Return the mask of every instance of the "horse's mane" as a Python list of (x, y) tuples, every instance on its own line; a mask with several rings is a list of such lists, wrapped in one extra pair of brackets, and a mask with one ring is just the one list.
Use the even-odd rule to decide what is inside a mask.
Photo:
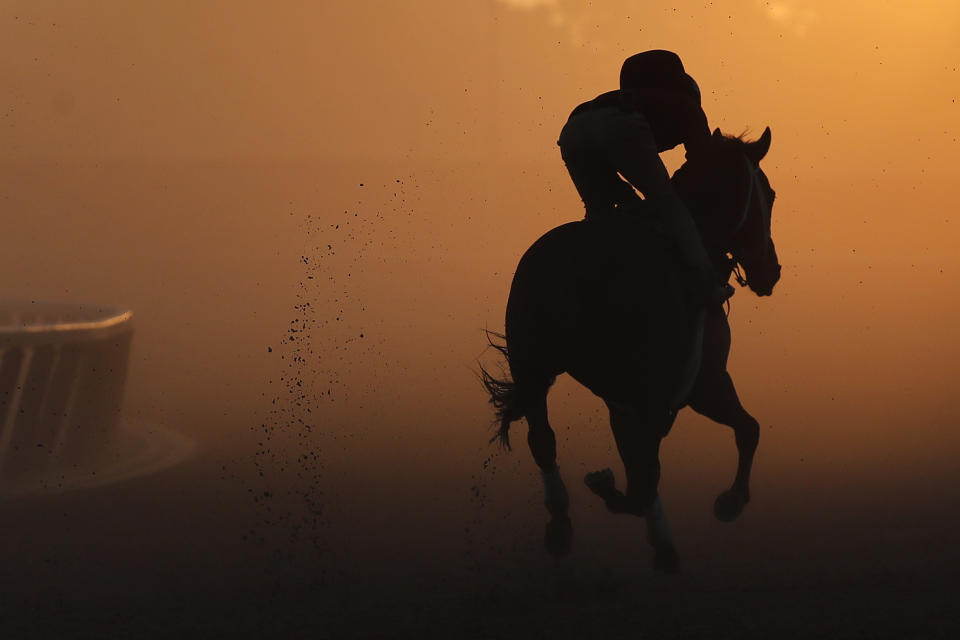
[(722, 139), (728, 141), (734, 141), (738, 142), (742, 144), (747, 144), (754, 141), (752, 140), (747, 140), (746, 136), (750, 130), (745, 130), (740, 134), (736, 135), (732, 134), (723, 134)]

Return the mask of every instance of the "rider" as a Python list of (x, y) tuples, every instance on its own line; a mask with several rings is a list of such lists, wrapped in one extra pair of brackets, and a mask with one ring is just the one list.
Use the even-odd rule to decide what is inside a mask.
[(575, 108), (561, 132), (558, 143), (564, 161), (586, 209), (585, 218), (589, 220), (607, 217), (618, 211), (628, 212), (637, 208), (638, 198), (634, 190), (641, 192), (662, 225), (678, 246), (684, 262), (692, 271), (699, 294), (706, 305), (717, 306), (733, 295), (733, 288), (717, 276), (691, 215), (672, 187), (669, 175), (658, 154), (682, 143), (689, 157), (708, 142), (710, 135), (707, 119), (700, 105), (700, 93), (697, 84), (684, 70), (681, 60), (674, 52), (652, 49), (627, 58), (621, 69), (619, 90), (607, 92)]

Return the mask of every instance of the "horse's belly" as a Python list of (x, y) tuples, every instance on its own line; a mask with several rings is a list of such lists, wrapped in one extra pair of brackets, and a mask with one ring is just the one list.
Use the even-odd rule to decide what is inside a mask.
[(653, 290), (644, 296), (640, 287), (635, 294), (620, 292), (616, 295), (605, 295), (601, 289), (585, 299), (586, 303), (569, 338), (572, 345), (567, 369), (573, 377), (596, 393), (606, 398), (633, 397), (642, 392), (656, 396), (669, 394), (681, 374), (693, 333), (683, 300), (666, 292)]

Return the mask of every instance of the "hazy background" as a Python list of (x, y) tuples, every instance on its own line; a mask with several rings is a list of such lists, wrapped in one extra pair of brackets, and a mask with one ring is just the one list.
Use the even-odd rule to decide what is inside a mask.
[[(671, 588), (715, 595), (742, 570), (759, 593), (778, 575), (832, 580), (836, 592), (860, 593), (881, 574), (913, 588), (956, 568), (958, 419), (957, 260), (960, 147), (960, 5), (951, 0), (915, 2), (577, 2), (562, 0), (254, 3), (216, 1), (150, 3), (4, 2), (0, 7), (0, 269), (6, 298), (123, 303), (135, 310), (136, 330), (125, 412), (196, 439), (199, 458), (154, 480), (7, 507), (17, 524), (6, 547), (26, 575), (47, 575), (67, 603), (87, 577), (100, 581), (129, 565), (139, 543), (178, 559), (207, 545), (233, 551), (183, 570), (217, 573), (282, 546), (295, 564), (313, 547), (325, 577), (312, 588), (345, 608), (438, 593), (456, 600), (464, 584), (501, 586), (522, 574), (520, 593), (541, 593), (538, 578), (551, 564), (539, 546), (544, 521), (534, 464), (525, 448), (500, 456), (486, 444), (491, 413), (475, 374), (478, 359), (491, 365), (482, 329), (499, 329), (513, 268), (524, 249), (544, 231), (583, 214), (554, 142), (572, 107), (616, 85), (621, 60), (643, 49), (672, 48), (700, 84), (711, 126), (753, 138), (770, 125), (774, 143), (762, 166), (778, 194), (772, 226), (784, 272), (774, 296), (761, 301), (744, 289), (733, 298), (731, 370), (745, 405), (763, 424), (752, 502), (740, 523), (726, 527), (712, 521), (711, 500), (732, 479), (736, 451), (729, 431), (684, 412), (664, 446), (662, 490), (691, 581)], [(622, 476), (600, 400), (562, 378), (550, 398), (578, 534), (563, 593), (651, 580), (640, 522), (608, 516), (581, 487), (582, 473), (609, 465)], [(40, 543), (54, 511), (91, 539), (103, 538), (96, 504), (123, 530), (128, 556), (104, 542), (95, 571), (68, 537)], [(25, 561), (43, 543), (60, 562), (42, 572)], [(144, 494), (156, 502), (134, 518), (116, 504), (142, 504)], [(418, 588), (397, 587), (426, 572)]]

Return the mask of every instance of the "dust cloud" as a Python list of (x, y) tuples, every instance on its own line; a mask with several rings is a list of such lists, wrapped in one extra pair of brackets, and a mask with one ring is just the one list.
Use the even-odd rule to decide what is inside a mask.
[[(143, 637), (187, 629), (255, 636), (313, 632), (334, 637), (454, 633), (466, 623), (477, 637), (502, 637), (544, 629), (562, 635), (602, 619), (612, 638), (640, 629), (677, 634), (854, 634), (865, 629), (907, 633), (921, 619), (927, 636), (957, 628), (946, 598), (956, 562), (957, 375), (958, 185), (957, 9), (950, 3), (769, 3), (747, 3), (733, 12), (714, 3), (491, 3), (288, 3), (270, 10), (224, 2), (136, 7), (114, 2), (86, 8), (13, 2), (1, 9), (0, 197), (5, 223), (0, 258), (7, 298), (127, 304), (137, 316), (124, 411), (137, 423), (161, 425), (193, 440), (199, 453), (190, 463), (127, 483), (5, 504), (3, 603), (14, 637), (64, 636), (84, 627)], [(583, 214), (556, 147), (556, 135), (573, 106), (613, 87), (623, 57), (657, 46), (676, 50), (700, 84), (711, 125), (736, 134), (771, 127), (774, 141), (763, 166), (777, 194), (772, 228), (784, 271), (774, 296), (760, 300), (744, 289), (733, 298), (731, 371), (744, 404), (762, 424), (752, 501), (740, 522), (726, 526), (712, 520), (712, 499), (733, 479), (735, 451), (732, 433), (686, 411), (664, 444), (662, 494), (674, 525), (685, 574), (667, 584), (651, 572), (641, 522), (610, 516), (579, 482), (586, 472), (610, 466), (623, 478), (601, 401), (563, 377), (549, 396), (561, 464), (573, 500), (574, 556), (557, 564), (541, 549), (545, 513), (535, 466), (522, 446), (507, 454), (488, 446), (492, 414), (476, 374), (480, 363), (496, 366), (482, 331), (500, 329), (514, 264), (539, 234)]]

